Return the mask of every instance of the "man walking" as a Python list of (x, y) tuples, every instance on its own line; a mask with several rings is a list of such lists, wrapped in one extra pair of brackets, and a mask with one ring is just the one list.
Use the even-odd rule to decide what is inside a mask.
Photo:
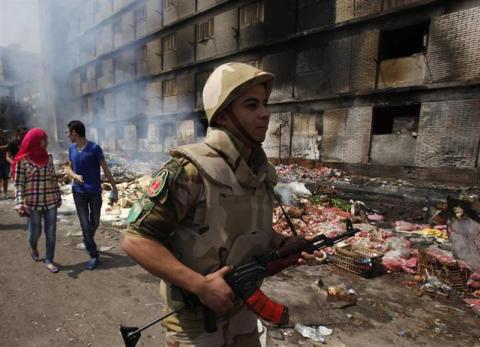
[(86, 139), (85, 134), (85, 126), (81, 121), (73, 120), (67, 124), (68, 129), (66, 133), (73, 144), (69, 147), (69, 163), (66, 172), (73, 180), (72, 190), (75, 204), (83, 235), (83, 240), (86, 250), (91, 258), (87, 264), (87, 269), (92, 270), (98, 266), (99, 260), (99, 255), (96, 244), (94, 239), (94, 235), (99, 225), (102, 204), (100, 167), (102, 167), (105, 176), (111, 185), (114, 195), (113, 200), (116, 201), (118, 197), (118, 193), (114, 179), (105, 160), (102, 149), (99, 145)]
[(16, 129), (16, 134), (15, 139), (14, 139), (8, 144), (7, 149), (7, 160), (11, 165), (15, 156), (18, 152), (20, 148), (23, 139), (28, 130), (26, 127), (20, 127)]

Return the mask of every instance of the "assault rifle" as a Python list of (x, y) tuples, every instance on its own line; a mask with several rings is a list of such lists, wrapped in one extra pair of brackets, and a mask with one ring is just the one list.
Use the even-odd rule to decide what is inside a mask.
[[(289, 320), (288, 307), (272, 300), (263, 293), (258, 286), (260, 281), (298, 263), (298, 260), (302, 258), (301, 252), (311, 253), (332, 246), (355, 235), (360, 229), (354, 229), (351, 220), (346, 221), (346, 232), (330, 238), (320, 235), (308, 240), (295, 235), (290, 242), (276, 250), (272, 250), (254, 261), (233, 268), (224, 278), (234, 292), (236, 296), (243, 300), (246, 306), (262, 319), (271, 323), (281, 325), (287, 324)], [(121, 334), (127, 347), (134, 347), (140, 337), (141, 331), (172, 314), (193, 306), (202, 305), (197, 297), (189, 293), (185, 295), (186, 303), (185, 307), (167, 314), (139, 329), (131, 327), (120, 327)], [(204, 306), (204, 323), (205, 331), (211, 333), (217, 330), (215, 313)]]
[[(311, 239), (305, 239), (301, 237), (296, 237), (284, 246), (276, 250), (271, 251), (265, 255), (252, 262), (233, 268), (231, 272), (227, 273), (224, 278), (233, 290), (236, 296), (242, 299), (246, 306), (258, 316), (264, 320), (274, 324), (283, 325), (287, 324), (289, 320), (289, 316), (288, 307), (282, 304), (276, 302), (266, 296), (258, 286), (258, 283), (266, 277), (272, 276), (293, 265), (297, 264), (299, 259), (303, 258), (301, 252), (311, 253), (334, 245), (353, 236), (361, 230), (354, 229), (350, 220), (346, 221), (346, 232), (331, 238), (329, 238), (324, 235), (318, 235)], [(211, 324), (206, 322), (206, 326)]]

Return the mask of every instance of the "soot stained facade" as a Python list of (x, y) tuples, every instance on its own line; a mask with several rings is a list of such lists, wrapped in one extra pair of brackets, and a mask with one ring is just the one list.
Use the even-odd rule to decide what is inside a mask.
[[(247, 62), (274, 73), (276, 78), (271, 98), (272, 120), (264, 146), (270, 158), (286, 161), (302, 159), (324, 164), (368, 170), (372, 168), (387, 168), (394, 171), (404, 167), (418, 173), (430, 171), (448, 175), (455, 170), (470, 177), (478, 170), (480, 139), (480, 66), (477, 62), (480, 51), (480, 1), (398, 0), (191, 0), (87, 0), (79, 2), (58, 3), (63, 10), (56, 9), (66, 26), (62, 55), (68, 57), (67, 80), (63, 86), (71, 94), (58, 106), (66, 110), (57, 114), (59, 124), (73, 118), (83, 119), (90, 127), (90, 136), (110, 150), (165, 152), (172, 146), (196, 141), (204, 135), (206, 124), (202, 109), (201, 91), (208, 75), (217, 66), (228, 61)], [(51, 20), (56, 21), (52, 5)]]

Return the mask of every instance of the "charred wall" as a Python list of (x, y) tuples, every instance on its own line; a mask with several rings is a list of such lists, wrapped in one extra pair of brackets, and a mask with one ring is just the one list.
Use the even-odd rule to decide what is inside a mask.
[[(201, 92), (209, 73), (220, 64), (231, 60), (246, 62), (274, 73), (277, 78), (271, 95), (272, 121), (264, 147), (272, 158), (304, 158), (330, 163), (366, 165), (415, 166), (429, 168), (452, 167), (475, 168), (478, 164), (478, 143), (475, 151), (477, 109), (479, 68), (476, 60), (480, 43), (480, 5), (472, 0), (449, 2), (437, 0), (208, 0), (174, 1), (146, 0), (128, 1), (113, 0), (96, 7), (88, 0), (80, 11), (73, 8), (67, 12), (71, 24), (66, 45), (71, 64), (68, 76), (71, 92), (72, 117), (83, 119), (100, 134), (106, 134), (108, 128), (119, 128), (117, 144), (108, 139), (110, 145), (117, 148), (135, 148), (135, 144), (123, 145), (125, 133), (138, 132), (136, 148), (143, 151), (167, 151), (169, 146), (203, 137), (205, 121), (202, 111)], [(389, 133), (376, 134), (379, 114), (391, 123), (405, 121), (395, 110), (417, 104), (416, 130), (405, 133), (392, 127)], [(434, 122), (453, 123), (461, 109), (464, 122), (454, 129), (467, 137), (450, 145)], [(436, 134), (444, 138), (441, 146), (428, 134)]]

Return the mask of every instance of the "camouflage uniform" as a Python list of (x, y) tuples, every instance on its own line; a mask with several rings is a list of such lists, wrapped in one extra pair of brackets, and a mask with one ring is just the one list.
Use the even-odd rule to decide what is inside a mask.
[[(252, 260), (270, 247), (272, 236), (272, 198), (268, 191), (276, 180), (275, 171), (260, 146), (254, 149), (248, 164), (242, 157), (239, 150), (244, 145), (224, 129), (210, 127), (204, 143), (187, 145), (171, 150), (172, 158), (155, 174), (151, 183), (140, 200), (136, 202), (129, 215), (130, 228), (128, 233), (156, 239), (161, 242), (184, 264), (195, 271), (207, 275), (226, 265), (236, 266)], [(240, 304), (231, 313), (217, 318), (217, 333), (204, 333), (203, 310), (199, 307), (183, 311), (164, 320), (163, 324), (167, 329), (167, 346), (259, 346), (256, 316)], [(212, 107), (212, 97), (204, 94), (204, 102), (207, 115), (212, 126), (217, 111), (232, 101), (232, 97), (258, 83), (270, 83), (272, 76), (247, 65), (236, 63), (232, 66), (222, 66), (213, 72), (205, 88), (218, 78), (223, 78), (219, 85), (236, 83), (236, 88), (226, 88), (225, 94), (220, 90), (216, 95), (217, 107)], [(173, 309), (184, 306), (184, 293), (179, 289), (162, 280), (160, 291), (168, 306)], [(249, 74), (243, 80), (238, 79), (238, 67)], [(272, 89), (267, 85), (267, 94)]]

